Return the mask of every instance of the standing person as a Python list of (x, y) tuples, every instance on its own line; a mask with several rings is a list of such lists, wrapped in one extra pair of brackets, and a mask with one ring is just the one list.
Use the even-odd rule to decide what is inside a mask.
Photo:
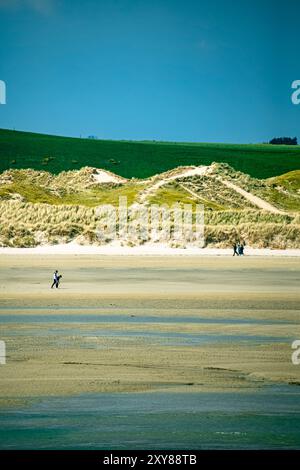
[(235, 256), (235, 255), (239, 256), (238, 247), (238, 246), (235, 242), (233, 245), (233, 256)]
[(53, 275), (53, 282), (51, 286), (51, 290), (55, 285), (56, 287), (57, 288), (58, 288), (59, 280), (58, 270), (56, 270)]
[(242, 242), (239, 246), (239, 255), (242, 256), (244, 255), (244, 245)]

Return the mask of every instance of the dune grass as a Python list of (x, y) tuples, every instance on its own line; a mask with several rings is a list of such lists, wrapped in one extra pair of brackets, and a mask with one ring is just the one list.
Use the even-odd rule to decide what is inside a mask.
[[(109, 239), (101, 240), (97, 239), (97, 227), (99, 223), (99, 216), (95, 208), (76, 205), (61, 205), (35, 204), (16, 201), (0, 201), (0, 245), (14, 247), (29, 247), (44, 243), (54, 244), (70, 242), (75, 239), (81, 243), (108, 243)], [(300, 248), (300, 225), (299, 216), (273, 214), (263, 211), (248, 210), (242, 211), (206, 211), (205, 216), (205, 242), (207, 246), (218, 246), (222, 247), (229, 246), (236, 240), (242, 240), (248, 245), (255, 247), (286, 248)], [(123, 243), (139, 244), (144, 241), (135, 237), (134, 239), (125, 239)]]
[(80, 190), (67, 192), (57, 191), (35, 184), (33, 184), (29, 181), (15, 181), (11, 183), (0, 185), (0, 200), (8, 200), (15, 199), (36, 204), (41, 203), (53, 205), (80, 205), (88, 207), (94, 207), (103, 204), (109, 204), (118, 205), (120, 196), (126, 196), (129, 205), (133, 203), (138, 192), (142, 190), (143, 185), (132, 182), (121, 185), (106, 184), (101, 186), (99, 185), (89, 188)]
[(269, 179), (270, 183), (275, 185), (276, 186), (282, 186), (290, 190), (300, 190), (300, 170), (295, 170), (297, 171), (292, 171), (285, 174), (274, 177)]
[(199, 195), (195, 196), (188, 191), (181, 185), (175, 182), (176, 183), (170, 183), (160, 188), (156, 191), (154, 195), (150, 196), (146, 201), (150, 204), (159, 204), (157, 205), (166, 204), (170, 206), (176, 203), (185, 204), (203, 204), (206, 209), (219, 210), (223, 210), (226, 208), (218, 204)]

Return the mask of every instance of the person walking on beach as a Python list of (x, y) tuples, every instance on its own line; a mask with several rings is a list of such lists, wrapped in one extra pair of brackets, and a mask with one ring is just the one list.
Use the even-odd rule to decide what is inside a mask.
[(51, 286), (51, 289), (55, 286), (57, 289), (58, 287), (61, 276), (58, 274), (58, 270), (56, 270), (53, 275), (53, 282)]
[(233, 256), (235, 256), (235, 255), (239, 256), (238, 247), (238, 246), (235, 242), (233, 245)]
[(241, 242), (238, 246), (238, 254), (241, 256), (245, 255), (244, 254), (244, 244), (242, 243)]

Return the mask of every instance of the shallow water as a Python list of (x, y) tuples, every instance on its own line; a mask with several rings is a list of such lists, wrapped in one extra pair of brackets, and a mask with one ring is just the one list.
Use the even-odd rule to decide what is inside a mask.
[[(266, 385), (271, 380), (286, 380), (297, 383), (298, 369), (291, 365), (291, 335), (298, 335), (299, 279), (299, 261), (291, 259), (222, 259), (165, 258), (55, 257), (4, 257), (0, 277), (0, 323), (7, 342), (8, 359), (7, 366), (0, 368), (3, 405), (9, 402), (16, 407), (0, 411), (0, 448), (5, 449), (150, 449), (195, 449), (300, 448), (300, 387), (294, 385), (277, 387)], [(49, 276), (54, 268), (63, 269), (63, 287), (57, 292), (49, 289)], [(39, 394), (29, 407), (17, 406), (24, 398)], [(105, 393), (74, 395), (83, 391), (102, 389)], [(157, 391), (120, 394), (119, 390), (144, 390)], [(54, 398), (58, 393), (74, 394)], [(102, 347), (102, 357), (96, 349)], [(110, 394), (105, 390), (118, 390)], [(209, 393), (204, 390), (217, 390)]]
[[(70, 345), (77, 338), (82, 338), (85, 342), (85, 347), (96, 349), (100, 346), (93, 341), (98, 338), (138, 338), (151, 343), (158, 343), (172, 345), (177, 345), (194, 346), (206, 344), (229, 343), (239, 343), (244, 342), (256, 344), (263, 343), (290, 343), (292, 338), (281, 336), (250, 334), (213, 334), (209, 332), (203, 332), (195, 333), (175, 331), (159, 331), (151, 328), (151, 324), (148, 320), (149, 327), (147, 330), (139, 329), (139, 325), (144, 323), (141, 318), (140, 322), (133, 322), (137, 325), (137, 329), (122, 329), (118, 328), (114, 329), (113, 325), (108, 328), (102, 328), (90, 323), (87, 328), (84, 322), (76, 322), (71, 317), (67, 316), (64, 323), (56, 322), (61, 326), (54, 326), (54, 321), (47, 323), (42, 316), (33, 315), (34, 321), (26, 321), (22, 315), (17, 319), (17, 323), (14, 323), (12, 318), (5, 322), (9, 325), (16, 325), (16, 329), (12, 328), (5, 332), (5, 337), (34, 337), (38, 336), (43, 337), (61, 337), (63, 345)], [(27, 325), (25, 329), (19, 327), (23, 325)]]
[(34, 404), (28, 408), (0, 412), (0, 449), (6, 449), (151, 449), (204, 449), (208, 448), (221, 449), (283, 449), (300, 448), (300, 391), (297, 387), (287, 386), (271, 386), (252, 393), (142, 393), (86, 394), (74, 397), (62, 397), (48, 398)]
[[(255, 318), (246, 318), (214, 317), (214, 318), (194, 316), (156, 316), (144, 315), (140, 316), (126, 313), (128, 314), (105, 314), (101, 315), (93, 314), (74, 314), (70, 315), (62, 314), (44, 314), (40, 315), (36, 314), (16, 314), (0, 315), (0, 324), (13, 323), (72, 323), (103, 323), (107, 322), (112, 323), (120, 322), (125, 323), (188, 323), (225, 324), (254, 324), (263, 325), (290, 324), (294, 322), (283, 320), (275, 320)], [(66, 309), (58, 309), (61, 310), (68, 310)], [(15, 310), (10, 308), (9, 308), (9, 310)], [(4, 310), (1, 306), (0, 309)], [(87, 310), (91, 309), (83, 309)]]
[[(160, 393), (108, 393), (38, 399), (29, 407), (0, 411), (0, 449), (171, 449), (285, 449), (300, 448), (300, 388), (296, 386), (266, 386), (256, 391), (237, 393)], [(291, 340), (277, 336), (203, 333), (199, 334), (169, 331), (151, 331), (151, 323), (183, 322), (218, 323), (233, 324), (237, 323), (264, 324), (265, 320), (249, 322), (247, 318), (212, 319), (193, 317), (170, 317), (115, 315), (1, 315), (1, 322), (10, 326), (7, 336), (58, 336), (59, 345), (65, 347), (72, 346), (72, 338), (82, 338), (80, 347), (97, 349), (103, 347), (96, 340), (102, 337), (141, 338), (145, 341), (192, 346), (214, 343), (239, 343), (258, 344), (262, 342), (286, 342)], [(118, 322), (136, 325), (136, 329), (131, 330), (113, 329)], [(145, 332), (137, 330), (143, 322), (150, 326)], [(111, 323), (110, 328), (101, 328), (101, 322)], [(19, 325), (26, 325), (24, 331)]]

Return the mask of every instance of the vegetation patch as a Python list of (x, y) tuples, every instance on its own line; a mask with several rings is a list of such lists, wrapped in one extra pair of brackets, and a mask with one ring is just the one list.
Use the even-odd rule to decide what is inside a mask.
[(97, 140), (65, 137), (0, 129), (0, 172), (10, 168), (31, 168), (37, 170), (46, 170), (57, 174), (63, 171), (78, 169), (86, 166), (106, 169), (117, 173), (127, 178), (144, 178), (184, 165), (209, 165), (213, 162), (225, 162), (237, 170), (257, 178), (266, 178), (279, 175), (287, 172), (299, 169), (300, 157), (300, 147), (295, 145), (280, 145), (258, 144), (250, 145), (234, 144), (159, 142), (148, 142)]

